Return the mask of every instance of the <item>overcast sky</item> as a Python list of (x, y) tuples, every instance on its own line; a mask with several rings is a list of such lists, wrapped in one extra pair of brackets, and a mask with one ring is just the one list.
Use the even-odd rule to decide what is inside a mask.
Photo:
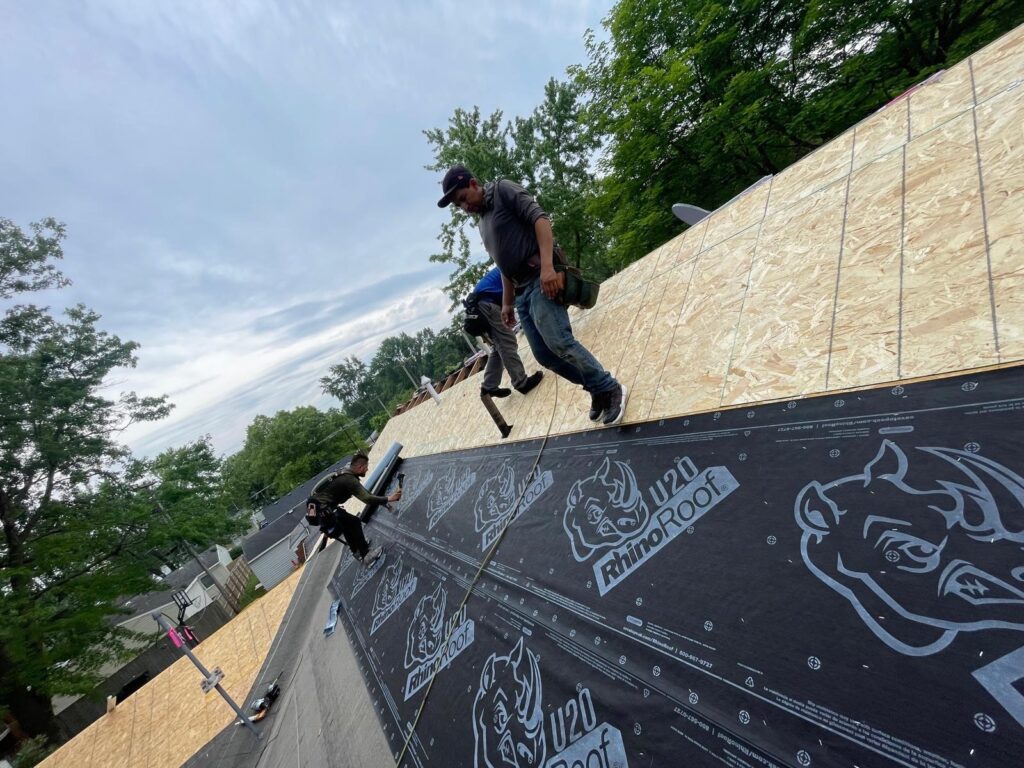
[(337, 403), (320, 395), (318, 380), (333, 363), (352, 353), (368, 361), (384, 336), (446, 325), (445, 268), (427, 262), (445, 214), (436, 208), (440, 178), (422, 168), (433, 159), (421, 130), (444, 126), (456, 107), (504, 110), (506, 117), (528, 114), (541, 101), (546, 80), (585, 60), (583, 36), (588, 27), (598, 29), (612, 0), (531, 0), (527, 2), (262, 0), (76, 2), (37, 0), (0, 3), (0, 62), (4, 115), (0, 128), (0, 214), (23, 226), (50, 215), (68, 224), (64, 269), (74, 286), (46, 299), (55, 309), (80, 301), (102, 314), (104, 329), (140, 343), (139, 366), (119, 376), (113, 388), (169, 396), (177, 406), (171, 418), (127, 432), (126, 441), (142, 456), (210, 434), (219, 452), (237, 451), (252, 417), (308, 404), (324, 407)]

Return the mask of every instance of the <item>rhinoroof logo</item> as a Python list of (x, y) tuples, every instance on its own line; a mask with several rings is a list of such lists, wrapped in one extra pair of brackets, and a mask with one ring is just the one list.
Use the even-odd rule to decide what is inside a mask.
[[(959, 632), (998, 629), (1024, 630), (1024, 479), (1005, 466), (975, 453), (943, 447), (918, 447), (917, 451), (943, 460), (938, 466), (950, 468), (950, 475), (918, 488), (908, 483), (909, 457), (896, 443), (884, 439), (875, 457), (859, 472), (827, 482), (810, 481), (798, 494), (794, 509), (797, 524), (802, 528), (801, 553), (806, 566), (815, 576), (851, 603), (865, 625), (890, 648), (911, 656), (934, 654), (949, 645)], [(875, 617), (887, 616), (884, 625)]]
[(459, 654), (473, 643), (475, 636), (475, 625), (472, 619), (467, 619), (465, 606), (445, 620), (446, 594), (440, 582), (432, 593), (422, 596), (417, 604), (407, 632), (407, 644), (404, 665), (408, 671), (404, 691), (406, 701), (427, 684), (433, 675), (448, 667)]
[(417, 578), (411, 569), (404, 571), (401, 557), (385, 568), (380, 582), (375, 593), (372, 611), (371, 635), (415, 592), (417, 585)]
[(546, 747), (542, 701), (542, 683), (537, 655), (525, 645), (521, 636), (513, 649), (503, 657), (493, 652), (483, 666), (478, 689), (473, 704), (474, 758), (476, 768), (496, 768), (538, 766), (545, 765)]
[(621, 733), (605, 721), (599, 724), (589, 688), (580, 687), (578, 694), (550, 713), (550, 734), (545, 729), (542, 680), (539, 656), (526, 646), (521, 636), (506, 656), (493, 652), (484, 664), (472, 710), (475, 768), (526, 768), (536, 766), (551, 768), (573, 768), (578, 765), (593, 768), (629, 768)]
[[(368, 568), (359, 567), (354, 578), (351, 596), (354, 598), (363, 588), (367, 584), (369, 583), (380, 570), (385, 562), (385, 558), (380, 558)], [(356, 558), (352, 558), (354, 562)]]
[(577, 562), (585, 562), (596, 556), (593, 569), (601, 596), (614, 588), (670, 542), (685, 531), (740, 485), (725, 466), (713, 466), (699, 471), (689, 457), (680, 458), (648, 490), (651, 506), (645, 500), (632, 469), (626, 463), (606, 457), (593, 475), (578, 480), (569, 491), (563, 517), (563, 527), (570, 541), (573, 555)]
[(410, 508), (413, 503), (432, 482), (434, 475), (432, 470), (428, 469), (410, 477), (406, 477), (403, 486), (403, 495), (400, 503), (402, 508)]
[[(514, 516), (525, 512), (553, 483), (553, 474), (546, 470), (538, 474), (527, 477), (517, 487), (515, 473), (511, 465), (506, 460), (494, 476), (487, 479), (481, 484), (474, 507), (475, 525), (476, 531), (481, 534), (481, 547), (484, 551), (490, 546)], [(514, 508), (516, 500), (521, 498), (518, 508)]]
[(451, 465), (448, 470), (433, 486), (428, 501), (428, 530), (433, 528), (437, 523), (458, 501), (476, 481), (476, 473), (466, 468), (459, 474), (456, 465)]

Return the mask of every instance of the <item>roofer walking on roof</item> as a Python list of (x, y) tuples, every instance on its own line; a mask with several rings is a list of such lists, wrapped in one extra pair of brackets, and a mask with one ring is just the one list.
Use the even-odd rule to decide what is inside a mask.
[(365, 477), (368, 467), (368, 456), (358, 451), (352, 458), (348, 467), (323, 479), (316, 485), (307, 501), (307, 518), (312, 523), (319, 526), (325, 537), (321, 544), (321, 550), (326, 544), (327, 538), (344, 539), (355, 556), (368, 567), (379, 558), (384, 547), (378, 546), (371, 550), (362, 530), (362, 523), (359, 517), (346, 511), (341, 505), (353, 496), (367, 504), (383, 505), (400, 500), (402, 492), (397, 490), (387, 497), (370, 494), (362, 485), (359, 478)]
[(537, 371), (528, 376), (518, 352), (518, 346), (515, 335), (503, 322), (501, 312), (503, 297), (503, 283), (500, 271), (492, 267), (476, 285), (473, 293), (481, 316), (485, 322), (494, 351), (488, 358), (481, 387), (481, 394), (497, 397), (508, 397), (512, 390), (500, 386), (503, 366), (508, 371), (512, 386), (522, 394), (526, 394), (536, 387), (543, 377), (543, 372)]
[(565, 282), (565, 275), (555, 270), (553, 233), (548, 215), (522, 187), (510, 181), (502, 179), (482, 185), (465, 166), (454, 166), (445, 175), (442, 185), (444, 195), (437, 205), (443, 208), (453, 203), (468, 214), (475, 214), (486, 250), (501, 273), (503, 288), (501, 315), (506, 327), (514, 326), (516, 309), (533, 353), (539, 363), (564, 378), (583, 387), (591, 396), (590, 420), (616, 425), (624, 415), (627, 391), (574, 336), (565, 306), (557, 300)]

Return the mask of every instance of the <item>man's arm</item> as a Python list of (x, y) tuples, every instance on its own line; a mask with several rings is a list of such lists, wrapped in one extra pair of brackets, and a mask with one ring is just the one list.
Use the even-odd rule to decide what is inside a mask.
[(397, 501), (401, 498), (401, 491), (396, 490), (389, 496), (379, 496), (372, 494), (366, 489), (362, 485), (354, 475), (346, 475), (344, 480), (348, 485), (349, 490), (354, 497), (366, 504), (386, 505), (390, 502)]
[(501, 276), (503, 292), (502, 297), (501, 315), (503, 323), (509, 328), (513, 328), (515, 324), (514, 303), (514, 288), (510, 280), (502, 273)]
[(546, 217), (542, 217), (533, 222), (540, 252), (541, 269), (540, 276), (541, 290), (550, 299), (554, 299), (563, 288), (565, 278), (563, 273), (559, 273), (554, 270), (553, 257), (553, 234), (550, 222)]
[(389, 498), (385, 496), (379, 496), (372, 494), (363, 487), (360, 483), (356, 482), (353, 489), (353, 495), (365, 504), (371, 504), (383, 505), (389, 503)]

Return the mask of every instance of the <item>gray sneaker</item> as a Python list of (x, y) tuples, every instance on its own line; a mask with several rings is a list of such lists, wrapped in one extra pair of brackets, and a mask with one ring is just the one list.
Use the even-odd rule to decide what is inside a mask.
[(625, 385), (619, 384), (617, 388), (606, 394), (608, 398), (606, 409), (604, 413), (603, 424), (607, 426), (615, 425), (622, 421), (624, 414), (628, 395), (628, 391)]
[(605, 392), (599, 393), (591, 393), (591, 406), (588, 415), (589, 420), (593, 422), (599, 421), (607, 408), (607, 401), (610, 393)]
[(364, 566), (368, 568), (372, 566), (381, 555), (383, 552), (383, 546), (377, 546), (367, 552), (362, 561)]

